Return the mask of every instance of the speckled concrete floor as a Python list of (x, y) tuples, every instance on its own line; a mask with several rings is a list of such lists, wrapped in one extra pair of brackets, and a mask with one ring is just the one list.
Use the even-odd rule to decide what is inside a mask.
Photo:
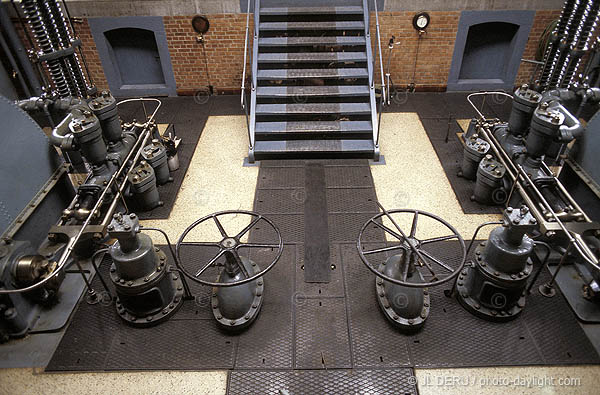
[[(390, 114), (382, 116), (381, 144), (386, 160), (386, 166), (373, 166), (372, 171), (379, 200), (386, 208), (415, 208), (439, 215), (455, 226), (464, 237), (469, 238), (478, 223), (499, 218), (492, 215), (464, 215), (456, 199), (416, 113)], [(174, 241), (193, 220), (215, 211), (231, 209), (251, 210), (258, 171), (257, 167), (242, 167), (242, 160), (247, 154), (247, 141), (244, 118), (235, 116), (209, 118), (169, 220), (144, 221), (144, 225), (162, 227)], [(0, 370), (0, 394), (79, 393), (172, 393), (225, 394), (227, 375), (225, 371), (205, 372), (176, 372), (170, 371), (110, 373), (45, 374), (31, 369)], [(420, 394), (588, 394), (597, 393), (600, 386), (600, 370), (597, 366), (528, 367), (449, 369), (417, 369), (415, 377)], [(420, 237), (438, 235), (441, 230), (424, 222), (419, 228)], [(218, 237), (214, 228), (208, 228), (191, 235), (195, 239), (214, 239)], [(232, 218), (224, 227), (239, 228), (245, 226), (246, 218)], [(156, 243), (165, 243), (158, 235), (152, 235)], [(512, 380), (519, 380), (520, 386), (506, 385)], [(566, 379), (571, 379), (569, 385), (563, 385)]]

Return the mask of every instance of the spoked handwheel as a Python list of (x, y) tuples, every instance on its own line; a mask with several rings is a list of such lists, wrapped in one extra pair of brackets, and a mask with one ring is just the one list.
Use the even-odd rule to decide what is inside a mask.
[[(176, 253), (180, 268), (184, 275), (190, 279), (201, 284), (214, 287), (211, 299), (212, 311), (215, 318), (220, 325), (228, 329), (238, 329), (245, 328), (256, 319), (262, 305), (264, 288), (264, 281), (263, 277), (277, 262), (283, 253), (283, 242), (280, 231), (271, 220), (255, 212), (237, 210), (213, 213), (194, 222), (181, 235), (176, 246)], [(181, 258), (181, 246), (211, 247), (219, 249), (213, 258), (191, 271), (186, 268), (186, 264)], [(222, 238), (219, 242), (186, 242), (185, 238), (195, 227), (211, 220)], [(277, 239), (275, 243), (261, 243), (241, 242), (244, 236), (261, 221), (266, 223), (273, 231)], [(240, 254), (240, 249), (245, 249), (264, 248), (276, 251), (275, 256), (268, 265), (261, 270), (257, 263)], [(236, 234), (228, 234), (222, 224), (220, 217), (243, 215), (250, 217), (250, 223)], [(216, 281), (208, 281), (199, 277), (210, 268), (217, 266), (221, 258), (225, 259), (224, 268), (218, 275)]]
[[(176, 247), (176, 254), (181, 267), (180, 268), (185, 275), (193, 281), (197, 282), (204, 285), (218, 287), (229, 287), (236, 286), (248, 283), (258, 279), (272, 269), (279, 259), (283, 251), (283, 242), (280, 231), (271, 220), (255, 212), (239, 210), (232, 210), (218, 212), (208, 215), (194, 222), (183, 232), (178, 241)], [(209, 261), (203, 265), (200, 269), (193, 271), (188, 271), (180, 256), (181, 246), (185, 245), (208, 247), (215, 247), (219, 248), (218, 253)], [(277, 254), (270, 264), (263, 269), (254, 273), (248, 272), (238, 251), (243, 248), (270, 248), (277, 249)], [(226, 269), (229, 264), (231, 270), (240, 270), (244, 278), (231, 282), (212, 282), (201, 279), (200, 276), (210, 267), (214, 266), (221, 257), (225, 257), (226, 261)], [(209, 220), (213, 220), (222, 238), (220, 242), (185, 242), (186, 236), (195, 228), (199, 225)], [(273, 230), (276, 234), (278, 240), (274, 243), (257, 243), (241, 242), (242, 237), (261, 221), (266, 222)], [(219, 218), (228, 215), (240, 215), (249, 215), (252, 219), (249, 225), (234, 235), (228, 235), (225, 230)]]
[[(358, 236), (357, 245), (358, 253), (364, 265), (377, 276), (376, 283), (377, 298), (381, 308), (390, 322), (399, 327), (406, 329), (413, 329), (420, 328), (424, 323), (429, 313), (430, 305), (428, 287), (440, 285), (453, 279), (459, 274), (465, 264), (466, 256), (466, 247), (463, 239), (456, 229), (442, 218), (427, 212), (410, 209), (398, 209), (388, 211), (378, 203), (383, 212), (374, 216), (364, 224)], [(374, 226), (381, 229), (396, 239), (397, 245), (374, 249), (365, 249), (363, 241), (363, 235), (367, 229)], [(460, 250), (458, 257), (450, 262), (445, 262), (423, 248), (436, 243), (455, 239), (459, 242)], [(430, 218), (443, 225), (448, 231), (449, 235), (425, 239), (418, 239), (417, 234), (418, 221), (421, 216)], [(412, 215), (412, 224), (409, 232), (405, 232), (391, 214), (405, 214)], [(381, 253), (394, 254), (377, 267), (373, 266), (369, 260), (368, 256)], [(383, 223), (385, 217), (393, 226), (394, 230)]]

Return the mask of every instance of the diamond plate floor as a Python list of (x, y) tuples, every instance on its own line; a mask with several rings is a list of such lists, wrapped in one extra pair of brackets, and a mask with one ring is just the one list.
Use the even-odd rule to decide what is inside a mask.
[[(304, 283), (304, 182), (304, 169), (305, 161), (263, 162), (260, 169), (254, 207), (270, 218), (281, 229), (286, 246), (280, 262), (265, 277), (265, 299), (261, 315), (249, 329), (238, 335), (227, 334), (217, 328), (210, 310), (210, 288), (191, 284), (195, 300), (185, 302), (180, 311), (168, 322), (152, 328), (132, 329), (120, 321), (112, 306), (81, 303), (68, 330), (47, 369), (57, 371), (176, 369), (232, 369), (229, 393), (270, 393), (287, 388), (292, 394), (298, 388), (317, 388), (321, 393), (334, 379), (340, 382), (333, 393), (354, 393), (354, 385), (383, 385), (386, 381), (394, 383), (392, 387), (372, 387), (374, 393), (414, 393), (406, 380), (412, 368), (577, 364), (599, 364), (600, 360), (560, 293), (554, 299), (545, 299), (535, 291), (529, 298), (523, 315), (510, 323), (491, 323), (476, 318), (468, 313), (454, 300), (443, 295), (444, 286), (431, 289), (431, 313), (423, 329), (415, 335), (404, 335), (391, 326), (381, 313), (375, 297), (373, 275), (361, 262), (356, 249), (356, 238), (361, 225), (377, 212), (375, 193), (368, 161), (321, 161), (325, 170), (330, 252), (330, 283)], [(431, 245), (429, 252), (443, 260), (453, 259), (458, 247), (458, 242), (449, 241)], [(362, 238), (373, 248), (385, 246), (384, 236), (377, 227), (369, 228)], [(210, 259), (209, 253), (187, 248), (183, 259), (191, 265)], [(254, 241), (272, 241), (272, 236), (260, 227), (251, 230), (250, 239)], [(268, 260), (268, 251), (253, 251), (251, 258), (261, 265)], [(105, 272), (109, 262), (105, 261), (102, 266)], [(373, 264), (380, 264), (374, 255)], [(397, 375), (399, 381), (388, 378)]]

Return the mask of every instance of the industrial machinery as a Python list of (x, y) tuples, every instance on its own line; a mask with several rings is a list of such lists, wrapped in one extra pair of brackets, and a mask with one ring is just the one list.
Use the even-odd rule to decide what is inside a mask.
[(503, 226), (495, 228), (491, 233), (487, 241), (480, 242), (475, 251), (475, 259), (467, 264), (458, 277), (455, 284), (458, 299), (465, 309), (475, 315), (487, 320), (502, 322), (516, 318), (522, 311), (525, 306), (527, 283), (533, 272), (533, 262), (531, 258), (534, 248), (534, 241), (526, 235), (535, 229), (537, 222), (525, 205), (519, 209), (507, 208), (504, 212)]
[[(374, 216), (364, 224), (358, 236), (357, 249), (362, 262), (377, 276), (375, 285), (378, 303), (386, 318), (395, 326), (404, 331), (416, 331), (422, 327), (430, 312), (430, 304), (429, 287), (440, 285), (453, 279), (461, 272), (465, 263), (466, 251), (464, 240), (454, 227), (439, 217), (427, 212), (407, 209), (387, 210), (380, 206), (383, 212)], [(394, 245), (375, 249), (366, 249), (362, 240), (364, 231), (373, 224), (394, 238)], [(428, 249), (431, 245), (456, 238), (460, 246), (460, 250), (453, 259), (449, 259), (445, 262), (432, 254)], [(417, 228), (419, 217), (433, 219), (436, 226), (449, 231), (449, 235), (424, 239), (417, 238)], [(393, 217), (412, 215), (411, 229), (407, 234)], [(376, 268), (366, 256), (395, 252)], [(384, 219), (392, 223), (395, 229), (391, 229), (384, 224)]]
[[(257, 318), (263, 303), (265, 285), (263, 276), (275, 266), (283, 251), (283, 241), (279, 230), (271, 220), (255, 212), (237, 210), (217, 212), (206, 216), (192, 223), (181, 235), (176, 246), (176, 253), (182, 273), (191, 280), (200, 284), (213, 287), (211, 302), (213, 316), (221, 327), (230, 330), (239, 330), (247, 327)], [(181, 258), (181, 252), (184, 246), (206, 247), (219, 250), (208, 262), (195, 262), (195, 268), (190, 269), (191, 262)], [(199, 225), (214, 222), (219, 232), (221, 240), (213, 242), (185, 241), (187, 235), (194, 232)], [(274, 243), (257, 243), (243, 241), (246, 234), (260, 223), (264, 223), (278, 240)], [(239, 254), (244, 249), (265, 249), (272, 252), (273, 257), (268, 259), (271, 262), (261, 269), (258, 264), (246, 256)], [(238, 217), (249, 217), (250, 223), (236, 234), (228, 234), (220, 221), (225, 217)], [(218, 273), (215, 280), (202, 279), (202, 275), (210, 269), (221, 265), (224, 269)]]
[[(70, 302), (73, 308), (83, 288), (73, 284), (72, 276), (67, 290), (59, 289), (66, 274), (74, 264), (89, 292), (88, 300), (93, 303), (100, 297), (90, 286), (89, 278), (90, 259), (105, 240), (110, 223), (116, 210), (127, 206), (125, 196), (132, 194), (152, 204), (159, 200), (155, 185), (151, 196), (148, 191), (129, 187), (132, 176), (156, 127), (153, 120), (154, 114), (144, 123), (122, 123), (117, 113), (117, 104), (109, 92), (102, 92), (98, 97), (88, 100), (70, 97), (60, 98), (56, 97), (34, 98), (17, 102), (18, 106), (3, 102), (3, 119), (8, 123), (20, 122), (41, 137), (38, 150), (49, 159), (40, 158), (32, 163), (58, 169), (35, 191), (29, 192), (28, 196), (14, 196), (10, 190), (3, 201), (22, 206), (9, 208), (5, 217), (12, 220), (3, 224), (0, 266), (1, 284), (0, 293), (2, 314), (0, 325), (3, 341), (24, 335), (36, 328), (37, 322), (52, 321), (52, 305)], [(88, 172), (76, 187), (71, 186), (72, 199), (63, 210), (57, 210), (57, 203), (48, 198), (58, 183), (73, 185), (66, 176), (67, 172), (74, 169), (78, 161)], [(54, 117), (65, 116), (52, 130), (47, 138), (29, 117), (17, 107), (33, 112), (48, 110)], [(33, 135), (22, 127), (6, 129), (7, 136), (14, 134), (14, 138), (8, 138), (4, 149), (13, 156), (14, 166), (18, 166), (22, 139), (32, 140)], [(127, 250), (123, 245), (131, 245), (125, 234), (113, 234), (117, 227), (113, 224), (112, 235), (122, 241), (111, 250), (116, 255), (117, 248), (124, 248), (120, 257), (126, 256)], [(60, 322), (65, 323), (71, 309), (58, 308), (62, 315)], [(9, 172), (13, 171), (12, 180), (19, 170), (7, 167), (3, 179), (10, 180)], [(145, 240), (141, 235), (133, 238), (141, 243)], [(66, 162), (61, 161), (56, 151), (61, 152)], [(50, 329), (60, 329), (58, 320)], [(147, 101), (161, 102), (155, 99), (135, 99)], [(46, 204), (53, 204), (44, 210), (39, 208)], [(50, 167), (50, 159), (59, 164)], [(60, 218), (52, 218), (53, 211)], [(48, 142), (57, 148), (48, 147)], [(59, 193), (64, 199), (64, 192)]]
[(118, 240), (108, 249), (113, 262), (110, 269), (110, 277), (117, 294), (115, 301), (118, 315), (129, 324), (136, 326), (146, 326), (153, 325), (166, 320), (172, 316), (182, 304), (184, 299), (184, 285), (179, 274), (167, 265), (167, 255), (155, 246), (149, 236), (141, 233), (138, 217), (133, 213), (126, 215), (122, 213), (116, 213), (108, 227), (109, 236)]

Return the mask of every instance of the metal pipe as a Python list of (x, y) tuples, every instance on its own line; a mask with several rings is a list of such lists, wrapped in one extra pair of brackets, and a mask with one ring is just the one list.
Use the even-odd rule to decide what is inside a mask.
[(73, 118), (73, 114), (69, 113), (52, 131), (48, 137), (49, 141), (51, 144), (60, 148), (63, 150), (73, 150), (74, 137), (69, 128), (69, 124)]
[(27, 96), (31, 96), (31, 92), (23, 77), (15, 59), (12, 53), (5, 40), (4, 36), (0, 32), (0, 46), (5, 54), (12, 68), (14, 73), (17, 77), (22, 88)]
[[(89, 215), (82, 225), (76, 236), (69, 239), (55, 269), (55, 274), (49, 276), (35, 284), (27, 287), (16, 289), (0, 289), (0, 294), (7, 294), (27, 292), (37, 288), (41, 286), (59, 274), (65, 265), (76, 244), (104, 202), (104, 199), (111, 187), (127, 166), (133, 155), (136, 150), (135, 160), (140, 156), (145, 143), (150, 135), (150, 129), (148, 128), (151, 124), (161, 104), (160, 100), (151, 98), (141, 98), (137, 99), (128, 99), (116, 104), (118, 105), (126, 102), (139, 101), (155, 101), (159, 104), (144, 125), (144, 129), (136, 141), (136, 142), (119, 168), (110, 178), (94, 206), (91, 210)], [(120, 195), (116, 193), (108, 211), (114, 211)], [(127, 181), (127, 177), (125, 177), (119, 191), (123, 190)], [(135, 161), (132, 163), (128, 173), (135, 167)], [(103, 225), (106, 221), (106, 217), (104, 218)]]
[(20, 66), (21, 71), (26, 80), (31, 92), (28, 96), (38, 96), (42, 94), (42, 89), (38, 78), (34, 70), (26, 51), (21, 42), (16, 32), (8, 14), (5, 3), (0, 3), (0, 24), (3, 28), (6, 34), (9, 45), (11, 46)]

